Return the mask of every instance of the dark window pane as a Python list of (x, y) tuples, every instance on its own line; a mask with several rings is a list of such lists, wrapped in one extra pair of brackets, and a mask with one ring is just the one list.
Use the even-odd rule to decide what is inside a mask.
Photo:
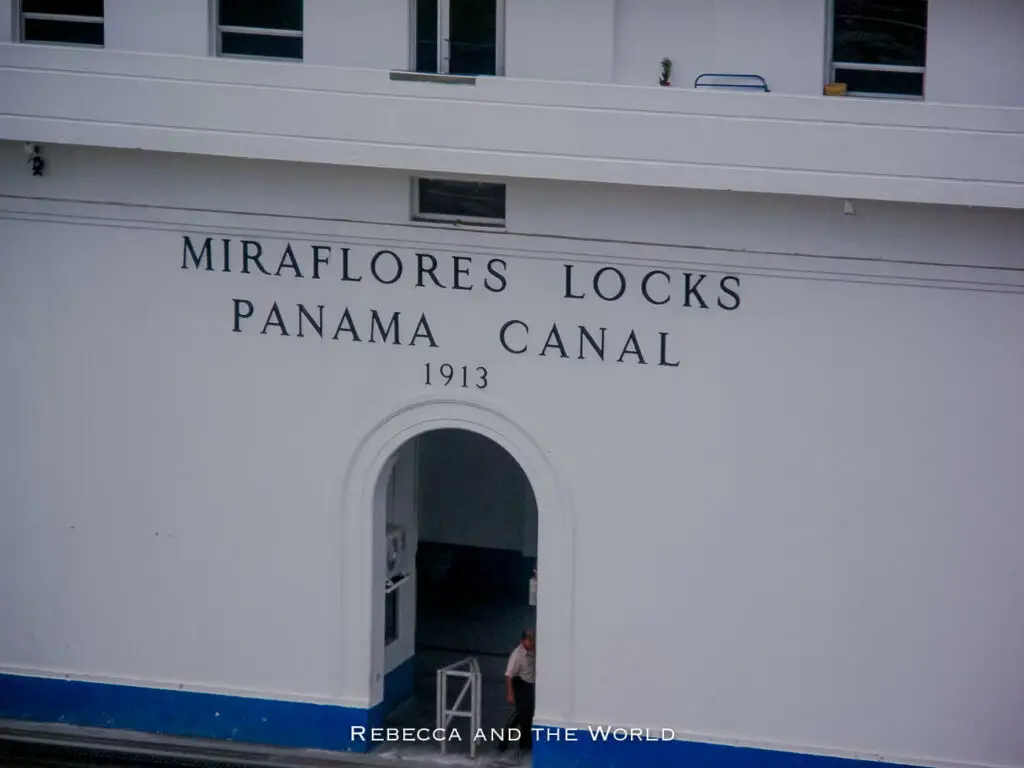
[(25, 13), (35, 13), (63, 15), (102, 17), (104, 12), (104, 0), (23, 0), (21, 10)]
[(449, 72), (453, 74), (476, 75), (496, 75), (497, 9), (495, 0), (451, 0), (450, 11), (451, 15), (450, 24), (451, 43)]
[(303, 39), (299, 37), (287, 37), (283, 36), (234, 33), (224, 32), (221, 36), (221, 53), (228, 55), (240, 55), (261, 57), (301, 59), (303, 54)]
[(104, 23), (86, 22), (71, 22), (25, 18), (24, 23), (24, 40), (30, 42), (70, 43), (75, 44), (104, 46)]
[(438, 19), (438, 0), (416, 0), (416, 57), (415, 68), (417, 72), (432, 73), (437, 73)]
[(848, 91), (872, 94), (883, 94), (913, 96), (923, 96), (924, 78), (923, 73), (914, 73), (837, 69), (835, 75), (835, 82), (846, 83)]
[(928, 9), (927, 0), (835, 0), (833, 61), (841, 62), (911, 66), (925, 66), (926, 52), (926, 33)]
[(398, 590), (394, 590), (386, 595), (385, 614), (385, 644), (389, 645), (398, 639)]
[(250, 27), (298, 31), (302, 31), (302, 0), (219, 0), (220, 4), (219, 24), (225, 26)]
[(423, 215), (435, 215), (499, 219), (505, 219), (506, 190), (503, 184), (469, 182), (429, 179), (419, 179), (419, 213)]

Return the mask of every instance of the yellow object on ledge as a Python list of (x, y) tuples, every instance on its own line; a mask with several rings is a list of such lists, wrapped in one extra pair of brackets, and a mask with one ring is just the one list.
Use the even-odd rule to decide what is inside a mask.
[(847, 92), (847, 85), (844, 83), (832, 83), (825, 85), (824, 94), (828, 96), (845, 96)]

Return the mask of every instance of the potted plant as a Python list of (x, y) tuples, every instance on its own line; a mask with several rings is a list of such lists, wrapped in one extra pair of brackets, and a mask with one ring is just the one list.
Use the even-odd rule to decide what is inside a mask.
[(670, 78), (671, 76), (672, 63), (671, 59), (667, 58), (663, 58), (661, 62), (661, 75), (659, 79), (659, 85), (664, 86), (671, 86)]

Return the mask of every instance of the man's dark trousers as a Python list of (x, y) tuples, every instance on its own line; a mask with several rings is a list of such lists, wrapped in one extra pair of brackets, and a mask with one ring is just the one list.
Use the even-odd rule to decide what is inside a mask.
[[(518, 728), (520, 732), (519, 746), (521, 750), (529, 750), (532, 745), (532, 729), (535, 705), (535, 688), (534, 684), (526, 682), (517, 677), (512, 680), (515, 710), (512, 718), (509, 722), (507, 728)], [(506, 740), (502, 740), (501, 750), (505, 748)]]

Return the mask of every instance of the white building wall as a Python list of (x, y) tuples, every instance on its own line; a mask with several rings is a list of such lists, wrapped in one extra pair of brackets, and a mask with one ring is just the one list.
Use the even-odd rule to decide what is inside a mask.
[(673, 61), (672, 83), (675, 87), (690, 88), (701, 73), (755, 74), (763, 76), (773, 92), (816, 96), (821, 93), (824, 74), (826, 15), (823, 0), (774, 0), (752, 3), (741, 0), (702, 0), (680, 3), (669, 0), (618, 0), (616, 4), (615, 83), (652, 86), (657, 84), (661, 59), (667, 57)]
[(409, 69), (411, 64), (411, 6), (408, 0), (304, 0), (304, 63), (331, 66), (390, 70)]
[[(515, 78), (656, 86), (662, 57), (673, 59), (673, 87), (690, 88), (698, 74), (711, 72), (761, 74), (773, 91), (781, 94), (820, 95), (827, 64), (828, 4), (823, 0), (767, 0), (753, 4), (742, 0), (696, 0), (682, 4), (668, 0), (564, 0), (556, 5), (535, 0), (509, 0), (506, 15), (506, 75)], [(938, 103), (1024, 107), (1024, 87), (1015, 75), (1024, 69), (1020, 41), (1024, 35), (1024, 13), (1018, 0), (982, 0), (968, 4), (954, 0), (930, 0), (926, 99)], [(368, 69), (405, 69), (411, 67), (411, 4), (405, 0), (307, 0), (305, 4), (304, 63)], [(106, 7), (106, 49), (207, 57), (213, 52), (212, 13), (208, 0), (108, 0)], [(17, 39), (15, 2), (0, 0), (0, 43)]]
[(11, 42), (16, 39), (14, 0), (0, 0), (0, 43)]
[[(407, 186), (398, 174), (56, 148), (46, 178), (28, 177), (19, 145), (0, 151), (5, 216), (0, 222), (0, 359), (6, 360), (0, 410), (0, 584), (5, 584), (0, 669), (364, 706), (365, 670), (348, 677), (346, 655), (357, 632), (339, 595), (346, 550), (339, 522), (343, 475), (355, 445), (381, 414), (426, 391), (420, 378), (425, 361), (488, 366), (491, 384), (482, 398), (515, 416), (555, 462), (577, 510), (573, 658), (547, 661), (572, 665), (571, 713), (551, 712), (540, 689), (539, 721), (673, 727), (681, 737), (972, 765), (1020, 766), (1024, 748), (1015, 719), (1017, 639), (1024, 631), (1024, 563), (1019, 556), (1024, 416), (1017, 406), (1022, 377), (1021, 214), (877, 204), (843, 218), (832, 202), (604, 189), (520, 182), (509, 192), (520, 233), (478, 233), (404, 224)], [(262, 240), (269, 254), (291, 240), (307, 271), (309, 243), (352, 246), (362, 270), (373, 248), (473, 255), (475, 271), (492, 256), (508, 259), (509, 290), (495, 295), (332, 281), (181, 270), (181, 236), (202, 234)], [(428, 315), (441, 345), (437, 350), (295, 338), (295, 302), (351, 308), (362, 329), (369, 309)], [(537, 357), (552, 322), (605, 328), (618, 344), (634, 328), (655, 361), (659, 332), (669, 332), (678, 369)], [(679, 286), (683, 271), (741, 276), (738, 311), (684, 308)], [(582, 276), (607, 263), (624, 270), (631, 290), (620, 302), (562, 299), (564, 262)], [(646, 305), (635, 289), (651, 267), (672, 272), (677, 294), (667, 306)], [(495, 329), (512, 317), (530, 323), (531, 354), (516, 358), (500, 349)], [(259, 332), (272, 301), (279, 301), (293, 336)], [(252, 299), (257, 313), (240, 334), (230, 332), (234, 298)], [(345, 219), (372, 208), (377, 225)], [(627, 649), (631, 663), (608, 666)]]
[(558, 4), (540, 0), (506, 0), (506, 73), (507, 77), (546, 80), (608, 83), (612, 80), (615, 51), (615, 0), (562, 0)]
[(213, 18), (210, 0), (177, 0), (169, 3), (164, 0), (104, 0), (105, 26), (105, 47), (117, 50), (195, 56), (208, 56), (214, 51), (212, 26)]
[(1024, 5), (1018, 0), (982, 0), (965, 4), (956, 0), (930, 0), (929, 4), (926, 97), (932, 101), (965, 104), (979, 104), (1024, 107), (1024, 17)]

